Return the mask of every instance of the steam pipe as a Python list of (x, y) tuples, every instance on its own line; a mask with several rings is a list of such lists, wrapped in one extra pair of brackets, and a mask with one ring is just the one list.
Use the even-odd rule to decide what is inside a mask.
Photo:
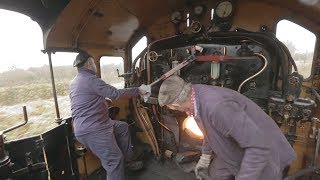
[[(163, 128), (159, 129), (161, 130), (161, 147), (160, 145), (161, 149), (161, 152), (163, 152), (164, 142), (164, 129)], [(155, 105), (152, 105), (152, 111), (157, 121), (160, 125), (160, 127), (162, 123), (160, 122), (158, 117)]]
[(260, 74), (264, 71), (268, 64), (268, 62), (266, 58), (262, 54), (258, 53), (255, 53), (253, 54), (261, 58), (262, 60), (263, 58), (264, 64), (264, 65), (262, 69), (252, 76), (248, 78), (241, 83), (238, 88), (238, 92), (240, 93), (242, 86), (247, 82)]
[(173, 131), (169, 129), (169, 128), (159, 121), (159, 120), (154, 104), (152, 107), (153, 113), (155, 116), (157, 120), (157, 121), (162, 128), (163, 126), (163, 129), (168, 130), (166, 131), (170, 132), (170, 135), (171, 133), (174, 137), (174, 135)]
[[(149, 125), (146, 118), (144, 116), (141, 111), (141, 109), (140, 111), (137, 107), (137, 110), (140, 115), (140, 116), (144, 123), (146, 128), (146, 130), (150, 132), (150, 136), (152, 140), (154, 143), (156, 150), (158, 156), (160, 153), (158, 145), (157, 140), (153, 131), (152, 132), (152, 128), (151, 126), (153, 125)], [(148, 120), (150, 121), (149, 118)]]
[(137, 106), (137, 101), (135, 98), (133, 101), (133, 105), (134, 111), (136, 115), (140, 125), (141, 125), (143, 130), (146, 134), (145, 135), (147, 136), (145, 136), (150, 142), (150, 144), (155, 156), (159, 156), (160, 153), (158, 145), (155, 137), (154, 136), (153, 132), (149, 132), (151, 129), (151, 127), (149, 127), (147, 121), (146, 123), (146, 119), (143, 118), (143, 116)]
[[(155, 112), (153, 112), (156, 117), (157, 121), (162, 128), (161, 129), (161, 139), (162, 137), (161, 141), (162, 139), (161, 144), (162, 142), (161, 147), (163, 150), (164, 144), (163, 146), (164, 142), (164, 134), (163, 129), (164, 129), (169, 132), (169, 133), (171, 136), (172, 137), (175, 139), (175, 135), (173, 131), (166, 126), (166, 125), (161, 122), (160, 122), (159, 118), (156, 113), (155, 106), (152, 107), (154, 107), (153, 110)], [(176, 143), (176, 139), (174, 142), (175, 142), (175, 149), (177, 149)]]
[(52, 85), (53, 97), (54, 97), (55, 107), (57, 119), (60, 119), (60, 116), (58, 104), (56, 90), (54, 76), (52, 65), (52, 61), (51, 52), (47, 52), (49, 61), (50, 72)]

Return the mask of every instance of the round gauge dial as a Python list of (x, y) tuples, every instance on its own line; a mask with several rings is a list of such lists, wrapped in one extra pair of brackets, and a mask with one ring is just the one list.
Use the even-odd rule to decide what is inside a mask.
[(215, 10), (215, 15), (220, 18), (227, 18), (231, 16), (233, 12), (233, 4), (229, 1), (224, 1), (220, 2), (216, 7)]
[(196, 6), (194, 8), (194, 13), (197, 15), (201, 15), (204, 11), (204, 7), (200, 5)]

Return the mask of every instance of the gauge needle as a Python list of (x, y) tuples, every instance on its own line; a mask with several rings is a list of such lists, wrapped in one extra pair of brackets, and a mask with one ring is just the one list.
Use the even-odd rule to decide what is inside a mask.
[(227, 6), (228, 5), (225, 5), (224, 14), (223, 12), (223, 17), (225, 17)]

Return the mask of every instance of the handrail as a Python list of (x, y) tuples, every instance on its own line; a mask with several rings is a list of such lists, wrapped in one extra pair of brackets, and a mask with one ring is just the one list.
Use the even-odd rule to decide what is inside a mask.
[[(24, 121), (24, 122), (12, 127), (8, 128), (3, 131), (2, 130), (2, 134), (3, 134), (18, 128), (24, 125), (28, 122), (28, 118), (27, 113), (26, 106), (23, 106)], [(1, 135), (1, 131), (0, 133)]]
[(20, 127), (24, 125), (28, 122), (28, 118), (27, 113), (26, 106), (23, 106), (24, 122), (12, 127), (6, 129), (2, 131), (0, 131), (0, 162), (2, 162), (2, 161), (7, 159), (8, 158), (6, 154), (6, 152), (4, 146), (4, 134)]

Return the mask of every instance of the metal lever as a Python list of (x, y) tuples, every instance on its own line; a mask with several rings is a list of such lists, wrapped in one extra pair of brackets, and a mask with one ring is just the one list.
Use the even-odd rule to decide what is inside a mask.
[(150, 84), (148, 85), (152, 86), (156, 84), (162, 80), (163, 80), (169, 77), (173, 74), (187, 65), (192, 62), (196, 60), (196, 57), (193, 55), (190, 56), (185, 60), (179, 64), (175, 67), (170, 70), (161, 76), (161, 77)]
[(118, 77), (124, 77), (125, 78), (132, 75), (132, 73), (131, 72), (122, 74), (123, 75), (120, 75), (119, 70), (120, 69), (115, 70), (117, 71)]

